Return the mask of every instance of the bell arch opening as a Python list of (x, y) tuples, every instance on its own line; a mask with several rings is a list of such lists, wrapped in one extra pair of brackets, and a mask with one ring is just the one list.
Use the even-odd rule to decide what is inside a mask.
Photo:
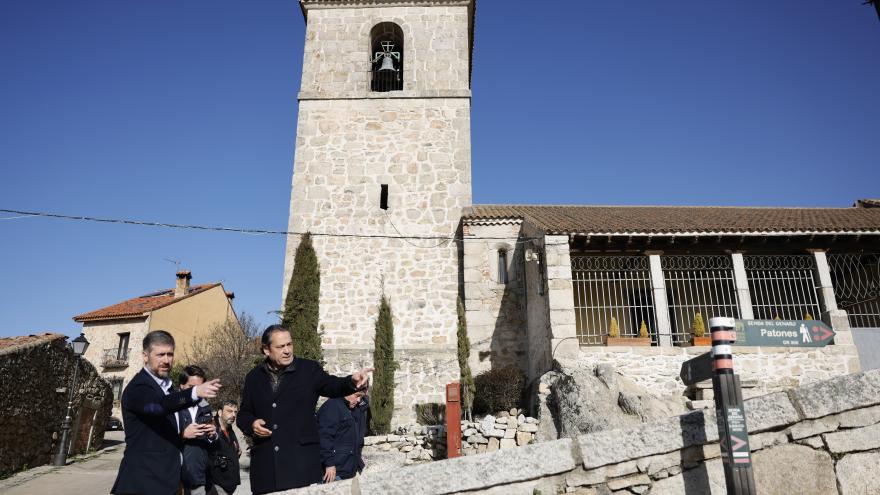
[(371, 77), (370, 89), (374, 92), (398, 91), (403, 89), (404, 49), (404, 39), (403, 32), (400, 26), (392, 22), (382, 22), (373, 27), (370, 34), (371, 44)]

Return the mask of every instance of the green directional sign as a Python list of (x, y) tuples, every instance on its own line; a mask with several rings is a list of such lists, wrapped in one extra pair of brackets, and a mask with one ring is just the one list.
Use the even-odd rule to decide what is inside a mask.
[(736, 320), (736, 326), (737, 340), (735, 345), (744, 346), (810, 347), (823, 347), (830, 343), (836, 333), (830, 327), (821, 321), (813, 320)]

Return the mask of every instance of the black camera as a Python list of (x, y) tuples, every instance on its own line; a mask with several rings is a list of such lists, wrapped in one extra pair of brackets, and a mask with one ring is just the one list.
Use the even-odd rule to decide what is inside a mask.
[(196, 422), (202, 424), (212, 424), (213, 422), (213, 417), (211, 413), (209, 411), (198, 416)]
[(216, 455), (213, 460), (213, 465), (218, 468), (222, 470), (227, 470), (229, 461), (228, 457), (221, 455)]

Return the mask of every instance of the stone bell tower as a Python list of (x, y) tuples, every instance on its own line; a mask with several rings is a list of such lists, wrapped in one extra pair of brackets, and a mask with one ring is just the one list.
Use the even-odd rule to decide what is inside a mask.
[[(311, 231), (321, 270), (320, 319), (328, 372), (345, 372), (372, 362), (374, 328), (381, 293), (387, 295), (394, 317), (396, 356), (401, 366), (396, 376), (396, 424), (412, 421), (413, 404), (444, 400), (444, 384), (459, 378), (456, 357), (456, 299), (459, 289), (457, 230), (463, 208), (471, 205), (470, 82), (474, 0), (299, 0), (307, 22), (289, 222), (290, 232)], [(286, 292), (300, 235), (287, 238), (283, 293)]]

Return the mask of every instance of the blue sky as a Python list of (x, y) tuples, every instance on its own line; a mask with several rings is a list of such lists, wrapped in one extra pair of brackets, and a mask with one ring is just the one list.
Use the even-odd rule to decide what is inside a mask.
[[(787, 0), (635, 2), (482, 0), (478, 8), (473, 77), (473, 190), (475, 203), (698, 204), (806, 206), (848, 206), (858, 197), (880, 197), (880, 161), (877, 156), (880, 111), (880, 23), (874, 10), (859, 0)], [(287, 225), (304, 23), (295, 0), (232, 1), (6, 0), (0, 6), (0, 208), (172, 222), (282, 229)], [(0, 337), (46, 331), (78, 334), (73, 315), (174, 284), (174, 258), (193, 271), (195, 284), (219, 280), (237, 295), (236, 306), (268, 324), (280, 303), (284, 237), (186, 231), (25, 218), (0, 221)]]

